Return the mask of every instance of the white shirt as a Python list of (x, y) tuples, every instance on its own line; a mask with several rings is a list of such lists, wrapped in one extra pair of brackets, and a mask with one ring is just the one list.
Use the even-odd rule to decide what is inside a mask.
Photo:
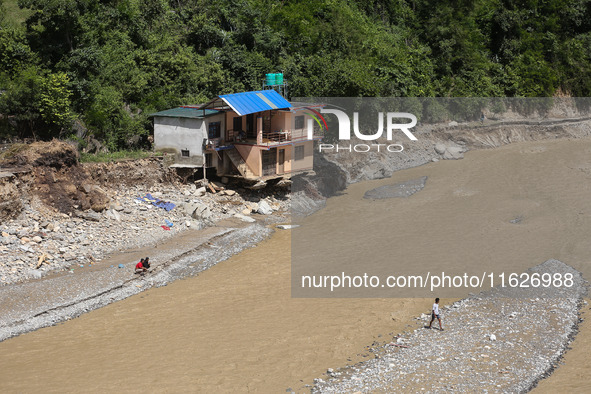
[(439, 305), (436, 303), (434, 303), (432, 308), (433, 312), (437, 315), (439, 315)]

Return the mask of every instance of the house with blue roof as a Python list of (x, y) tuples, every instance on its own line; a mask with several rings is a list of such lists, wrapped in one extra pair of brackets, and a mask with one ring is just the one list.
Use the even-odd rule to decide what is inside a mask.
[(152, 114), (154, 121), (154, 144), (156, 150), (176, 154), (175, 167), (196, 167), (215, 168), (218, 176), (236, 177), (259, 182), (277, 178), (289, 179), (292, 175), (313, 170), (314, 141), (322, 139), (319, 126), (314, 118), (314, 114), (320, 105), (301, 103), (291, 103), (274, 90), (264, 90), (223, 95), (217, 97), (202, 105), (181, 107)]

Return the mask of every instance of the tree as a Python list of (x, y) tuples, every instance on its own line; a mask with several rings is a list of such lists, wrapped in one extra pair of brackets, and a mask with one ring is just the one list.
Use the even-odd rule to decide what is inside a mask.
[(41, 117), (50, 129), (54, 129), (60, 134), (71, 125), (72, 120), (71, 103), (70, 98), (72, 94), (68, 87), (69, 80), (65, 73), (59, 73), (55, 74), (50, 74), (41, 82), (41, 91), (39, 95), (39, 110)]

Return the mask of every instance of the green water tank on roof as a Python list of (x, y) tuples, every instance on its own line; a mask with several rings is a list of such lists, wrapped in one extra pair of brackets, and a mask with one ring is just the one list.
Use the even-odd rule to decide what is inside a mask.
[(275, 74), (271, 73), (267, 73), (269, 74), (266, 74), (266, 84), (267, 86), (271, 86), (276, 84)]
[(275, 74), (275, 83), (278, 85), (282, 85), (283, 83), (283, 75), (282, 73), (279, 73)]

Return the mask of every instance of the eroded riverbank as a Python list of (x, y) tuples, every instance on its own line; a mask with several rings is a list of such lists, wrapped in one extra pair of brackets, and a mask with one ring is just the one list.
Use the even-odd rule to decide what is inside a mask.
[[(430, 310), (432, 299), (293, 299), (290, 292), (290, 233), (286, 230), (193, 278), (145, 292), (60, 325), (44, 329), (0, 343), (0, 368), (12, 378), (0, 383), (3, 391), (85, 391), (178, 391), (225, 392), (234, 391), (283, 392), (289, 387), (299, 392), (329, 368), (337, 368), (372, 357), (365, 347), (376, 341), (382, 341), (413, 326), (417, 316)], [(398, 251), (407, 263), (421, 268), (421, 260), (437, 260), (447, 269), (454, 266), (454, 260), (468, 259), (501, 269), (525, 270), (553, 257), (577, 269), (588, 279), (591, 275), (591, 247), (585, 237), (591, 230), (591, 211), (588, 204), (591, 161), (591, 139), (512, 144), (495, 150), (469, 152), (464, 160), (436, 163), (395, 173), (392, 178), (350, 185), (345, 194), (328, 200), (326, 208), (304, 220), (303, 225), (325, 231), (354, 222), (374, 220), (378, 229), (387, 223), (377, 219), (390, 213), (390, 225), (414, 229), (406, 238), (399, 234)], [(426, 188), (406, 199), (389, 200), (395, 207), (368, 212), (358, 206), (365, 192), (380, 186), (402, 182), (428, 175)], [(326, 219), (346, 211), (349, 216), (336, 223)], [(569, 369), (568, 362), (557, 371)], [(510, 222), (517, 217), (523, 218), (517, 223)], [(586, 378), (577, 378), (583, 385)], [(577, 338), (572, 346), (577, 350)]]

